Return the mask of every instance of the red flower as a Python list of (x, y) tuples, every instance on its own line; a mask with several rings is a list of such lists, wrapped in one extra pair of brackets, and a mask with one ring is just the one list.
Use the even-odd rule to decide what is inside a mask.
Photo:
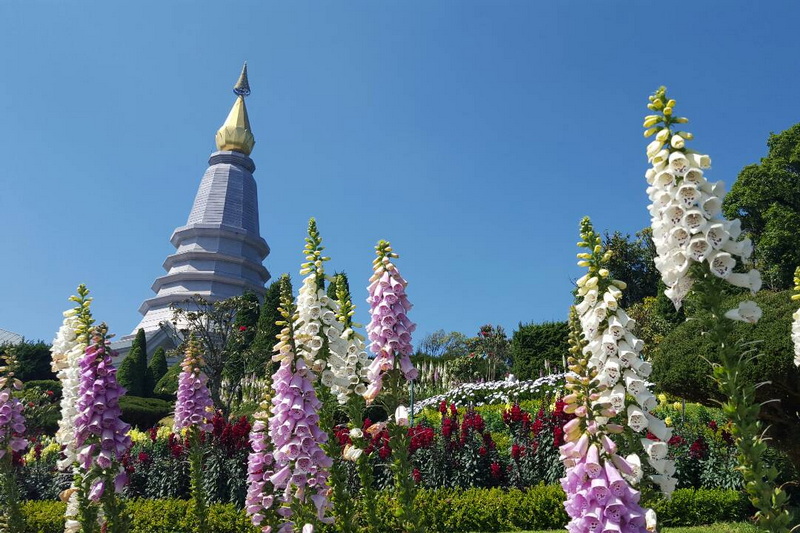
[(45, 393), (47, 396), (53, 396), (53, 391), (49, 390), (45, 391)]
[(679, 435), (674, 435), (669, 439), (668, 444), (671, 446), (678, 446), (682, 445), (686, 442), (684, 438)]
[(553, 428), (553, 447), (560, 447), (564, 443), (563, 434), (563, 430), (561, 426), (557, 426)]
[(490, 465), (490, 469), (492, 477), (499, 480), (502, 474), (502, 469), (499, 463), (495, 462), (494, 462)]
[(247, 327), (245, 326), (240, 326), (239, 329), (240, 332), (242, 332), (247, 330)]
[(700, 437), (694, 441), (690, 447), (689, 452), (690, 457), (696, 459), (700, 459), (704, 457), (708, 449), (707, 445)]
[(447, 411), (447, 405), (445, 401), (444, 400), (440, 402), (438, 410), (442, 415), (446, 415)]
[(150, 459), (148, 454), (144, 452), (139, 452), (137, 458), (139, 462), (143, 463), (147, 463)]
[(521, 447), (517, 444), (513, 444), (511, 450), (511, 454), (513, 459), (515, 460), (519, 460), (523, 453), (523, 448)]
[(388, 446), (384, 446), (379, 449), (379, 454), (380, 458), (384, 460), (388, 459), (391, 454), (391, 450)]
[(478, 451), (479, 455), (484, 456), (487, 454), (487, 450), (486, 447), (482, 447), (484, 446), (480, 447)]
[(456, 417), (458, 413), (456, 406), (454, 403), (451, 403), (450, 408), (450, 413), (452, 417)]
[(418, 468), (414, 468), (412, 471), (412, 477), (416, 483), (420, 483), (422, 479), (422, 475)]
[(712, 420), (708, 422), (708, 426), (711, 430), (716, 432), (718, 428), (716, 421)]

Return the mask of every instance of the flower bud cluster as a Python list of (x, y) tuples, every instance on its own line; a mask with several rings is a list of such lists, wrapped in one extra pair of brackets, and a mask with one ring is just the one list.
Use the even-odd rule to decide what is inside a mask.
[[(112, 353), (108, 346), (105, 324), (93, 330), (92, 340), (80, 362), (80, 378), (79, 397), (77, 405), (78, 414), (75, 420), (76, 434), (77, 460), (85, 478), (89, 476), (94, 478), (87, 498), (98, 502), (106, 489), (120, 492), (127, 482), (127, 475), (121, 464), (122, 457), (130, 448), (132, 444), (129, 434), (130, 426), (122, 421), (119, 400), (125, 391), (116, 380), (116, 370), (112, 363)], [(113, 479), (113, 487), (107, 486)]]
[[(693, 263), (706, 264), (711, 273), (733, 285), (749, 289), (755, 294), (761, 287), (761, 275), (755, 268), (746, 273), (734, 272), (738, 257), (740, 261), (748, 259), (753, 251), (750, 239), (741, 239), (740, 220), (728, 221), (721, 217), (722, 198), (724, 194), (723, 182), (709, 182), (703, 172), (711, 166), (710, 157), (686, 150), (684, 141), (691, 137), (682, 132), (672, 134), (673, 124), (687, 122), (687, 118), (673, 118), (674, 100), (667, 100), (663, 86), (650, 99), (649, 108), (663, 111), (663, 115), (652, 115), (645, 118), (646, 136), (656, 133), (656, 139), (647, 148), (648, 161), (653, 165), (646, 173), (652, 229), (657, 253), (656, 266), (668, 288), (665, 292), (678, 309), (694, 283), (688, 272)], [(734, 313), (728, 318), (755, 322), (750, 306), (738, 313)], [(682, 140), (675, 143), (676, 136)]]
[[(393, 252), (390, 243), (386, 241), (380, 241), (376, 247), (377, 258), (373, 262), (373, 274), (370, 279), (368, 303), (371, 320), (367, 328), (368, 337), (371, 342), (370, 349), (376, 355), (367, 372), (370, 382), (364, 397), (370, 401), (376, 398), (382, 387), (382, 380), (385, 373), (399, 365), (400, 370), (407, 380), (415, 380), (419, 374), (410, 359), (412, 352), (411, 335), (416, 328), (415, 324), (408, 319), (407, 314), (412, 307), (405, 292), (407, 284), (391, 260), (400, 256)], [(399, 355), (399, 361), (394, 360)]]
[(333, 463), (320, 446), (327, 441), (328, 435), (319, 428), (319, 413), (321, 406), (313, 384), (315, 377), (304, 358), (296, 356), (295, 333), (292, 326), (299, 321), (288, 286), (281, 293), (281, 309), (284, 319), (279, 324), (284, 326), (275, 349), (273, 360), (280, 362), (280, 367), (272, 377), (273, 382), (272, 413), (269, 419), (269, 435), (273, 448), (269, 482), (278, 500), (276, 512), (287, 520), (278, 531), (290, 531), (293, 526), (289, 519), (292, 515), (292, 504), (295, 499), (303, 504), (313, 502), (318, 520), (325, 522), (331, 521), (325, 515), (331, 507), (327, 494), (328, 471)]
[(213, 430), (209, 419), (213, 413), (213, 404), (207, 384), (208, 378), (201, 368), (205, 365), (201, 352), (199, 343), (194, 337), (190, 335), (186, 348), (181, 372), (178, 379), (177, 399), (175, 409), (173, 431), (178, 434), (181, 429), (195, 425), (200, 431), (207, 432)]
[(22, 384), (20, 380), (14, 377), (14, 368), (16, 363), (13, 352), (9, 349), (4, 357), (4, 365), (0, 367), (0, 461), (8, 454), (24, 450), (29, 445), (23, 435), (25, 431), (25, 419), (23, 415), (23, 406), (19, 399), (13, 397), (13, 392), (22, 389)]

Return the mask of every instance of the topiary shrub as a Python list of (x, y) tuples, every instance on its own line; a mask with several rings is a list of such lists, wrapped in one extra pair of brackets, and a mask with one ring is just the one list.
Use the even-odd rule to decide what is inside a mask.
[(146, 387), (147, 371), (146, 336), (144, 330), (140, 328), (131, 346), (129, 353), (121, 363), (117, 373), (117, 380), (127, 391), (131, 396), (147, 397)]
[(168, 368), (165, 351), (163, 347), (157, 348), (150, 361), (147, 367), (147, 371), (145, 385), (145, 392), (147, 397), (152, 397), (154, 393), (156, 385), (162, 377), (163, 377), (167, 374)]
[(122, 410), (122, 420), (141, 430), (145, 430), (157, 425), (158, 421), (172, 413), (173, 407), (172, 403), (164, 400), (153, 398), (144, 398), (126, 395), (120, 398), (120, 406)]
[[(755, 345), (762, 355), (755, 361), (743, 365), (745, 378), (752, 383), (770, 382), (758, 389), (756, 401), (762, 402), (776, 398), (780, 401), (762, 404), (760, 417), (777, 446), (786, 452), (796, 466), (800, 467), (800, 419), (797, 414), (800, 410), (800, 370), (793, 363), (793, 347), (790, 335), (792, 315), (798, 306), (790, 300), (791, 291), (776, 292), (762, 291), (756, 295), (744, 294), (730, 296), (725, 303), (727, 308), (735, 308), (741, 300), (754, 299), (763, 311), (763, 316), (756, 325), (737, 323), (733, 340), (742, 343), (759, 342)], [(709, 377), (711, 370), (706, 358), (714, 362), (715, 357), (709, 341), (700, 335), (700, 320), (690, 320), (676, 327), (659, 345), (654, 354), (652, 379), (660, 390), (700, 403), (711, 405), (721, 399), (714, 383)], [(742, 352), (749, 346), (742, 344)]]
[(154, 394), (160, 397), (168, 397), (175, 398), (178, 387), (178, 377), (181, 371), (181, 364), (176, 364), (169, 368), (167, 372), (157, 383), (154, 389)]

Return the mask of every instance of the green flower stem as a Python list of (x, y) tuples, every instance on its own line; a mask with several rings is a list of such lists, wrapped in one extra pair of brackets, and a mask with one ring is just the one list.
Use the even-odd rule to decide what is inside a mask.
[(99, 512), (99, 507), (95, 505), (88, 498), (88, 496), (91, 485), (92, 478), (89, 476), (84, 477), (79, 474), (75, 475), (74, 485), (77, 489), (77, 496), (79, 508), (78, 516), (81, 527), (81, 533), (95, 533), (99, 532), (99, 526), (98, 522)]
[(203, 452), (200, 440), (200, 429), (195, 425), (191, 425), (187, 430), (187, 435), (190, 446), (189, 454), (190, 470), (190, 478), (192, 502), (191, 507), (196, 522), (195, 525), (197, 533), (203, 533), (208, 531), (207, 523), (208, 521), (208, 508), (203, 483)]
[(403, 531), (414, 533), (421, 533), (426, 530), (420, 525), (418, 514), (415, 510), (416, 484), (411, 476), (411, 467), (409, 449), (410, 440), (406, 427), (391, 423), (388, 425), (393, 459), (391, 466), (394, 477), (397, 494), (400, 505), (397, 509), (396, 513), (401, 522)]
[(330, 471), (329, 482), (332, 488), (331, 497), (335, 518), (334, 527), (335, 531), (346, 533), (357, 531), (356, 522), (356, 510), (355, 501), (351, 496), (347, 486), (347, 473), (346, 466), (342, 458), (343, 450), (335, 436), (331, 435), (325, 448), (327, 455), (334, 459)]
[(726, 400), (722, 403), (723, 412), (733, 421), (732, 431), (738, 450), (739, 468), (743, 475), (746, 490), (752, 503), (758, 510), (755, 517), (759, 528), (772, 533), (785, 533), (789, 531), (791, 516), (787, 508), (788, 497), (783, 489), (774, 485), (778, 473), (776, 468), (766, 466), (763, 457), (767, 449), (762, 426), (758, 418), (760, 407), (755, 395), (757, 386), (745, 381), (741, 366), (745, 358), (755, 359), (757, 355), (739, 354), (739, 348), (731, 343), (734, 322), (724, 317), (723, 297), (727, 284), (711, 274), (707, 263), (693, 267), (698, 306), (709, 313), (704, 318), (704, 327), (717, 349), (719, 363), (712, 363), (713, 377)]
[(12, 533), (21, 533), (24, 529), (24, 521), (19, 504), (19, 490), (15, 479), (11, 453), (6, 453), (0, 461), (0, 490), (4, 499), (5, 505), (0, 515), (0, 530)]
[(127, 516), (125, 513), (125, 508), (124, 504), (117, 496), (112, 482), (110, 486), (107, 486), (101, 499), (101, 502), (105, 523), (102, 530), (111, 533), (128, 533), (130, 524)]

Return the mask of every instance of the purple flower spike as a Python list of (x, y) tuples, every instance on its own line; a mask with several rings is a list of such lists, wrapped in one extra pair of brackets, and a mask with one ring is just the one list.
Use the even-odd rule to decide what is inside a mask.
[(190, 335), (182, 365), (182, 371), (179, 376), (179, 382), (174, 420), (174, 431), (178, 432), (185, 427), (196, 425), (201, 431), (210, 432), (213, 427), (208, 420), (208, 416), (213, 410), (213, 405), (207, 385), (207, 376), (202, 370), (204, 363), (198, 342)]
[(571, 520), (567, 526), (568, 532), (583, 533), (589, 531), (603, 533), (630, 532), (635, 533), (647, 533), (644, 518), (644, 510), (638, 505), (639, 493), (630, 487), (611, 463), (611, 458), (604, 454), (600, 456), (598, 444), (592, 444), (585, 455), (580, 456), (574, 466), (568, 468), (565, 477), (560, 481), (567, 495), (564, 505)]
[(17, 399), (12, 396), (12, 389), (21, 389), (21, 383), (12, 377), (0, 376), (0, 460), (7, 454), (24, 450), (28, 445), (27, 441), (23, 436), (25, 429), (25, 419), (23, 415), (23, 404)]
[[(100, 484), (95, 482), (90, 495), (99, 498), (106, 485), (114, 486), (117, 493), (122, 489), (124, 478), (116, 479), (121, 468), (120, 464), (122, 456), (131, 448), (131, 440), (128, 434), (131, 426), (121, 421), (119, 399), (126, 391), (116, 381), (116, 370), (112, 363), (113, 352), (109, 349), (105, 336), (105, 326), (101, 325), (96, 331), (80, 362), (80, 383), (75, 424), (77, 448), (80, 466), (85, 474), (94, 467), (104, 470), (103, 477), (110, 476)], [(109, 469), (114, 471), (108, 475)]]
[[(370, 365), (367, 374), (370, 384), (364, 396), (369, 401), (374, 400), (382, 389), (382, 380), (385, 373), (398, 365), (407, 381), (417, 379), (418, 372), (409, 358), (413, 352), (411, 336), (417, 326), (407, 318), (407, 313), (412, 307), (405, 291), (407, 284), (391, 260), (398, 257), (392, 250), (388, 241), (380, 241), (376, 248), (378, 257), (373, 262), (374, 273), (370, 280), (368, 301), (371, 320), (367, 328), (368, 337), (371, 342), (370, 349), (376, 356)], [(399, 354), (400, 360), (394, 361)]]

